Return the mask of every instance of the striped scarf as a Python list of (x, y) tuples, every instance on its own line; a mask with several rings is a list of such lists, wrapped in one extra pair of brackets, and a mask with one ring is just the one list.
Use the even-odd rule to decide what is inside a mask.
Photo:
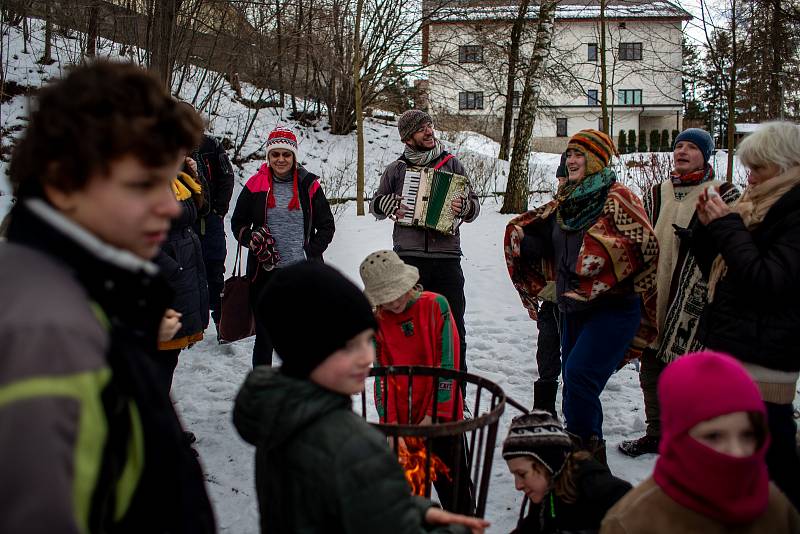
[(406, 145), (403, 156), (414, 166), (419, 167), (425, 167), (438, 157), (445, 149), (439, 140), (436, 140), (436, 143), (433, 149), (426, 151), (421, 151)]
[(700, 170), (681, 175), (673, 171), (671, 174), (671, 180), (674, 186), (680, 186), (695, 185), (713, 180), (715, 175), (713, 168), (710, 165), (706, 164), (705, 168)]
[(559, 187), (556, 197), (558, 202), (557, 221), (561, 228), (566, 231), (579, 231), (584, 230), (593, 224), (601, 213), (611, 185), (616, 182), (617, 178), (613, 170), (607, 167), (598, 172), (586, 177), (578, 182), (568, 180)]

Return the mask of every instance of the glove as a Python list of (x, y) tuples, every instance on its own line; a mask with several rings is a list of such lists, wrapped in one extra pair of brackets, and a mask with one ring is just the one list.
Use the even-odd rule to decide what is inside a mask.
[(250, 245), (250, 249), (256, 257), (260, 265), (266, 270), (270, 270), (274, 268), (280, 260), (280, 256), (275, 246), (276, 242), (267, 226), (262, 226), (252, 231)]
[(465, 219), (470, 217), (472, 213), (474, 208), (473, 204), (469, 198), (465, 194), (462, 198), (462, 207), (460, 211), (457, 215), (458, 218)]
[(394, 194), (387, 194), (376, 197), (375, 204), (379, 212), (386, 216), (392, 216), (399, 207), (400, 203), (400, 199)]

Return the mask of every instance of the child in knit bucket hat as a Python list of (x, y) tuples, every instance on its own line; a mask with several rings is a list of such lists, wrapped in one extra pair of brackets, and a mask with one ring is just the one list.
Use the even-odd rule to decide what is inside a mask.
[(662, 427), (659, 455), (652, 477), (644, 481), (610, 511), (603, 523), (603, 533), (730, 532), (754, 533), (759, 532), (781, 533), (800, 532), (800, 516), (788, 500), (769, 479), (765, 459), (769, 438), (766, 423), (766, 409), (758, 388), (743, 366), (732, 357), (721, 353), (705, 351), (687, 354), (668, 365), (660, 377), (658, 388)]
[(630, 484), (613, 476), (605, 466), (595, 461), (587, 451), (573, 451), (572, 441), (558, 420), (545, 410), (532, 410), (531, 412), (514, 418), (502, 447), (502, 454), (515, 481), (516, 489), (523, 492), (530, 508), (528, 513), (520, 522), (514, 532), (518, 534), (533, 533), (541, 534), (580, 531), (597, 531), (606, 512), (631, 488)]
[[(458, 333), (447, 300), (441, 295), (423, 290), (418, 284), (419, 275), (416, 267), (405, 264), (395, 252), (390, 250), (379, 250), (366, 257), (360, 267), (360, 274), (365, 287), (364, 292), (376, 309), (377, 329), (375, 340), (377, 363), (382, 366), (428, 366), (459, 370), (459, 342)], [(427, 377), (414, 377), (412, 385), (406, 376), (393, 376), (375, 382), (376, 405), (381, 421), (385, 423), (412, 424), (458, 421), (463, 419), (463, 396), (453, 380), (438, 380), (438, 387), (434, 387), (434, 379)], [(432, 440), (432, 450), (453, 470), (457, 458), (461, 458), (458, 504), (458, 512), (470, 513), (474, 503), (466, 462), (466, 448), (463, 439), (446, 437)], [(455, 497), (451, 482), (440, 476), (434, 484), (444, 507), (452, 510), (451, 503)], [(437, 395), (437, 411), (433, 413), (434, 395)], [(460, 456), (455, 456), (457, 446), (461, 448)], [(409, 389), (412, 397), (409, 404)]]
[[(479, 532), (489, 524), (482, 519), (464, 517), (441, 510), (428, 499), (413, 496), (395, 456), (388, 450), (385, 438), (352, 409), (352, 395), (361, 392), (375, 356), (373, 340), (375, 321), (370, 304), (355, 284), (329, 265), (307, 261), (278, 270), (265, 288), (260, 317), (267, 322), (267, 330), (284, 365), (280, 368), (259, 366), (249, 374), (236, 399), (233, 422), (241, 436), (256, 447), (256, 487), (258, 496), (261, 532), (277, 533), (314, 532), (335, 532), (358, 534), (365, 532), (413, 532), (466, 533), (471, 528)], [(280, 300), (282, 307), (268, 306), (269, 300)]]

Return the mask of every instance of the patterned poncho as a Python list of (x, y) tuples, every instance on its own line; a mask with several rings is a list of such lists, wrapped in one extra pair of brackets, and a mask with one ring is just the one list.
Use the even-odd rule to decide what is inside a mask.
[[(656, 271), (659, 249), (656, 237), (639, 198), (623, 185), (614, 182), (610, 188), (601, 213), (595, 222), (586, 230), (574, 270), (578, 283), (573, 289), (577, 300), (590, 301), (614, 289), (623, 281), (631, 280), (635, 292), (641, 295), (643, 312), (641, 326), (632, 343), (630, 356), (637, 357), (644, 348), (656, 338)], [(558, 210), (558, 199), (516, 217), (509, 222), (505, 230), (504, 249), (507, 266), (511, 279), (531, 317), (535, 320), (539, 294), (549, 280), (553, 280), (555, 271), (552, 257), (533, 263), (521, 261), (520, 246), (525, 226), (541, 224)]]

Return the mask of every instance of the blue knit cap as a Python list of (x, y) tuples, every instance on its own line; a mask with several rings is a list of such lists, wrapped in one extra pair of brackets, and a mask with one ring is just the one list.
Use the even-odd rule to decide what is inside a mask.
[(714, 150), (714, 141), (712, 137), (707, 131), (697, 128), (689, 128), (680, 133), (676, 138), (672, 148), (673, 152), (678, 142), (683, 141), (689, 141), (696, 145), (703, 155), (704, 161), (707, 164)]

